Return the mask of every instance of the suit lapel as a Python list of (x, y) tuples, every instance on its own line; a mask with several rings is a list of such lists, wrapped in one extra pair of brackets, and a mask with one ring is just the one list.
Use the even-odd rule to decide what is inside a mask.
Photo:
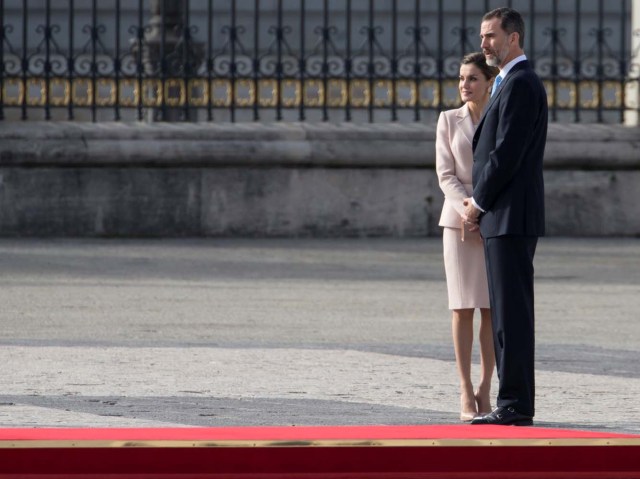
[(494, 94), (490, 99), (487, 105), (484, 110), (477, 128), (476, 133), (478, 135), (482, 127), (487, 111), (490, 110), (494, 102), (496, 101), (507, 84), (513, 78), (513, 74), (518, 71), (527, 68), (529, 68), (529, 64), (528, 60), (523, 60), (523, 61), (516, 63), (509, 72), (500, 84)]
[(474, 130), (472, 121), (468, 105), (466, 104), (459, 108), (456, 113), (457, 125), (471, 145), (473, 142)]

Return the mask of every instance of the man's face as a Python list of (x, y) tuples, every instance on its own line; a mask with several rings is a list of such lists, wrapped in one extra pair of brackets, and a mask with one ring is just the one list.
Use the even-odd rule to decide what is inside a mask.
[(502, 28), (500, 18), (494, 18), (482, 22), (480, 34), (481, 42), (481, 48), (485, 56), (488, 65), (498, 67), (502, 67), (511, 60), (510, 54), (513, 41), (517, 41), (517, 33), (508, 34)]

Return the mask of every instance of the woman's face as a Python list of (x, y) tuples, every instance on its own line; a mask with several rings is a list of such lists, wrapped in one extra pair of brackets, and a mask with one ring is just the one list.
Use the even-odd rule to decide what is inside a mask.
[(487, 80), (481, 70), (475, 65), (471, 63), (461, 65), (459, 77), (459, 89), (461, 98), (464, 103), (470, 101), (479, 103), (485, 100), (489, 95), (491, 86), (491, 82)]

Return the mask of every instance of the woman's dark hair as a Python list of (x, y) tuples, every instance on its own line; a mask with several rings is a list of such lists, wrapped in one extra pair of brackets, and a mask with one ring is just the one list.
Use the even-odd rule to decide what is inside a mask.
[(481, 52), (474, 52), (464, 56), (461, 62), (461, 65), (472, 64), (479, 68), (487, 80), (490, 80), (495, 77), (499, 72), (499, 68), (491, 66), (486, 63), (485, 55)]
[(519, 44), (520, 48), (524, 48), (524, 42), (525, 28), (524, 21), (520, 13), (513, 9), (505, 7), (499, 7), (487, 13), (483, 16), (482, 21), (485, 21), (497, 18), (501, 20), (501, 28), (508, 34), (516, 32), (519, 36)]

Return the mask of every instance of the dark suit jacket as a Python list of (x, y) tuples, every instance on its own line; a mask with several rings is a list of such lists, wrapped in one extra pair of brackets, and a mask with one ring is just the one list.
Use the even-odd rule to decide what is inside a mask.
[(473, 183), (473, 198), (486, 212), (480, 218), (480, 230), (484, 238), (506, 235), (543, 236), (545, 227), (544, 207), (543, 158), (546, 140), (548, 115), (545, 87), (526, 60), (515, 64), (490, 100), (478, 126), (473, 140), (474, 162), (472, 175)]

